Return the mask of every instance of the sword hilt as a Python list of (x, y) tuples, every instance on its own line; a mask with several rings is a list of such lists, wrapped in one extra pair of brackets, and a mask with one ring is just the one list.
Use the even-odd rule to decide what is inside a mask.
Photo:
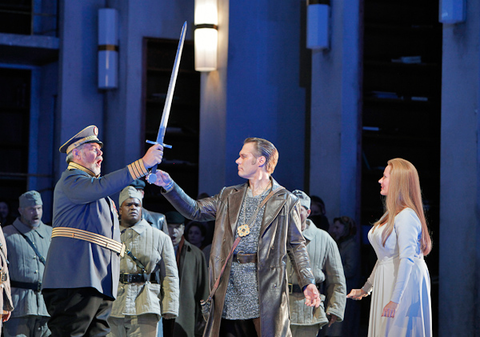
[[(151, 184), (155, 183), (156, 179), (156, 175), (157, 167), (159, 165), (154, 165), (146, 177), (146, 181), (150, 183)], [(162, 143), (160, 144), (160, 143), (147, 140), (145, 142), (153, 145), (155, 144), (159, 144), (163, 146), (164, 148), (168, 148), (171, 149), (172, 147), (173, 146)]]
[(152, 144), (152, 145), (156, 144), (160, 144), (161, 145), (165, 148), (167, 148), (171, 149), (172, 147), (171, 145), (163, 144), (165, 143), (160, 143), (152, 141), (146, 140), (146, 143)]
[(151, 184), (155, 183), (156, 179), (156, 174), (157, 165), (155, 165), (155, 166), (151, 168), (151, 170), (146, 177), (146, 181)]

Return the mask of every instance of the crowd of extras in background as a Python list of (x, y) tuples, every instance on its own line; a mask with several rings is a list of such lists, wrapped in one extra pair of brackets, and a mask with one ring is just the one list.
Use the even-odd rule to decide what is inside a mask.
[[(358, 244), (355, 238), (357, 230), (356, 225), (353, 219), (347, 216), (342, 216), (334, 219), (330, 222), (326, 215), (325, 205), (323, 201), (320, 197), (313, 195), (311, 198), (311, 213), (308, 218), (320, 229), (328, 232), (337, 244), (341, 257), (346, 281), (347, 289), (353, 289), (358, 287), (359, 277), (359, 253)], [(214, 229), (214, 221), (208, 222), (203, 222), (191, 221), (186, 223), (184, 235), (185, 239), (191, 244), (199, 248), (204, 253), (206, 262), (208, 267), (210, 251)], [(354, 332), (358, 332), (360, 319), (358, 303), (350, 302), (346, 307), (343, 322), (334, 325), (335, 329), (325, 329), (318, 334), (325, 336), (339, 336), (338, 331), (342, 331), (340, 335), (348, 336), (348, 331)], [(0, 199), (0, 221), (2, 228), (12, 224), (19, 215), (5, 200)], [(201, 199), (210, 196), (205, 193), (200, 193), (197, 199)]]

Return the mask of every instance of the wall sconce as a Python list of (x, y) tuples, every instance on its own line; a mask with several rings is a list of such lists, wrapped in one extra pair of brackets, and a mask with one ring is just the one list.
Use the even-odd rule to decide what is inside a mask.
[(118, 87), (118, 14), (117, 9), (105, 8), (103, 9), (99, 9), (98, 32), (98, 85), (99, 89), (113, 89)]
[(329, 38), (330, 16), (330, 0), (307, 0), (307, 48), (312, 49), (329, 49)]
[(217, 0), (195, 0), (195, 13), (194, 17), (195, 29), (194, 37), (195, 51), (195, 71), (206, 72), (216, 70), (217, 66), (217, 59), (218, 23)]
[(466, 14), (465, 15), (466, 0), (440, 0), (439, 11), (439, 22), (446, 24), (454, 24), (464, 22)]

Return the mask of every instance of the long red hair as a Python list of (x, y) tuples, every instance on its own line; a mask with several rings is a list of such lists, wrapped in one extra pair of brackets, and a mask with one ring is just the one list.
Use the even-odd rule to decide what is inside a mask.
[(432, 244), (427, 225), (424, 213), (419, 178), (416, 168), (409, 161), (399, 158), (388, 160), (388, 165), (390, 168), (390, 178), (387, 195), (384, 206), (385, 210), (383, 215), (374, 225), (374, 230), (379, 226), (383, 225), (387, 226), (382, 235), (383, 247), (386, 241), (393, 231), (395, 216), (401, 211), (406, 208), (410, 208), (414, 210), (420, 220), (422, 228), (421, 243), (421, 249), (425, 257), (429, 254), (432, 248)]

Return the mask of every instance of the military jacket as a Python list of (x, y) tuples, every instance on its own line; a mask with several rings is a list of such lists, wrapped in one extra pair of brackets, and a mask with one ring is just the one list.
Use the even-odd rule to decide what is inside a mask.
[[(330, 235), (325, 231), (316, 227), (313, 222), (307, 219), (307, 226), (303, 233), (304, 237), (308, 241), (307, 250), (310, 258), (310, 262), (315, 278), (315, 283), (323, 288), (322, 302), (319, 308), (315, 310), (305, 305), (305, 298), (303, 293), (294, 293), (290, 294), (290, 316), (292, 325), (313, 325), (318, 324), (322, 326), (328, 323), (327, 313), (337, 316), (337, 323), (343, 320), (346, 301), (346, 283), (340, 254), (336, 243)], [(295, 274), (293, 266), (288, 262), (288, 269), (291, 284), (298, 284), (297, 277)]]
[[(108, 196), (118, 192), (134, 180), (127, 167), (98, 178), (92, 176), (80, 169), (68, 169), (64, 171), (54, 190), (53, 221), (52, 227), (71, 227), (89, 231), (120, 242), (118, 215), (114, 202)], [(74, 238), (62, 237), (53, 237), (51, 243), (47, 257), (43, 286), (44, 289), (74, 288), (91, 287), (110, 298), (115, 299), (118, 287), (120, 258), (118, 254), (108, 249), (92, 243)]]
[[(51, 239), (52, 228), (42, 223), (35, 229), (22, 223), (18, 217), (13, 224), (3, 228), (8, 250), (8, 257), (10, 264), (9, 272), (11, 280), (19, 282), (30, 283), (41, 283), (42, 281), (45, 267), (33, 249), (23, 236), (24, 235), (30, 239), (35, 245), (42, 257), (46, 258)], [(21, 317), (29, 315), (40, 316), (49, 316), (43, 297), (40, 291), (36, 291), (32, 289), (28, 289), (12, 287), (12, 298), (15, 309), (12, 313), (12, 317)]]
[[(149, 275), (160, 270), (160, 283), (150, 282), (120, 284), (117, 297), (113, 304), (111, 316), (120, 318), (126, 315), (136, 316), (144, 314), (156, 314), (160, 316), (166, 313), (178, 316), (179, 300), (179, 279), (173, 246), (170, 237), (161, 231), (153, 228), (146, 220), (142, 220), (130, 228), (121, 227), (122, 231), (121, 238), (126, 247), (145, 267), (145, 272)], [(139, 274), (143, 272), (127, 253), (121, 260), (120, 273), (131, 274)]]

